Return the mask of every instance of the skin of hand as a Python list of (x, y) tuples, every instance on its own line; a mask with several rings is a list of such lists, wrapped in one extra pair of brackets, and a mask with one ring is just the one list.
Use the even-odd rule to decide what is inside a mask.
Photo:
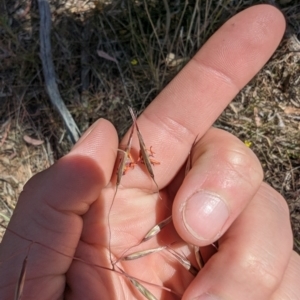
[[(139, 246), (144, 249), (181, 240), (204, 248), (203, 254), (207, 263), (195, 278), (164, 251), (134, 261), (118, 262), (126, 273), (154, 284), (168, 286), (185, 300), (196, 299), (207, 300), (258, 299), (299, 299), (300, 291), (298, 280), (300, 273), (300, 258), (292, 249), (292, 235), (286, 202), (276, 191), (263, 182), (263, 173), (259, 162), (251, 150), (229, 133), (211, 127), (214, 121), (238, 92), (265, 64), (279, 44), (285, 29), (285, 19), (275, 7), (260, 4), (235, 15), (217, 31), (169, 85), (163, 90), (138, 119), (138, 123), (146, 144), (153, 147), (155, 157), (161, 164), (154, 167), (155, 179), (159, 186), (162, 200), (154, 193), (155, 185), (142, 166), (137, 166), (124, 175), (110, 215), (112, 258), (118, 257), (129, 247), (138, 243), (149, 229), (172, 213), (174, 226), (168, 226), (155, 238)], [(109, 234), (107, 216), (115, 189), (116, 163), (118, 144), (117, 134), (112, 124), (101, 118), (88, 130), (74, 147), (71, 152), (48, 169), (33, 177), (25, 186), (0, 247), (0, 299), (12, 299), (23, 261), (30, 246), (26, 271), (26, 278), (22, 299), (144, 299), (118, 270), (111, 271), (108, 248)], [(144, 284), (159, 299), (178, 299), (178, 295)], [(184, 178), (184, 165), (196, 136), (197, 141), (192, 153), (192, 168)], [(177, 243), (178, 251), (188, 254), (188, 247), (181, 243)], [(220, 248), (216, 254), (209, 245), (217, 240)], [(135, 138), (133, 142), (134, 158), (138, 156), (138, 142)], [(126, 144), (127, 133), (120, 145)]]

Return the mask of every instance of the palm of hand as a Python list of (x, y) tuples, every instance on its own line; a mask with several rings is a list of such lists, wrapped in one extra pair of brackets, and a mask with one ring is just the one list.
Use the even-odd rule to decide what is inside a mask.
[[(70, 295), (72, 299), (80, 299), (86, 292), (85, 286), (89, 286), (89, 294), (114, 299), (147, 299), (129, 282), (128, 275), (134, 278), (159, 299), (178, 299), (192, 280), (194, 276), (186, 270), (167, 249), (133, 260), (117, 260), (132, 253), (164, 246), (169, 246), (177, 252), (184, 256), (191, 256), (191, 248), (186, 245), (177, 234), (172, 224), (168, 224), (159, 234), (146, 242), (140, 243), (150, 229), (157, 224), (171, 215), (172, 199), (173, 193), (167, 192), (177, 190), (176, 184), (172, 183), (160, 193), (162, 200), (156, 193), (134, 188), (124, 188), (122, 183), (118, 190), (111, 211), (110, 208), (115, 191), (115, 187), (113, 184), (109, 187), (102, 190), (100, 197), (90, 208), (83, 218), (83, 228), (81, 238), (75, 256), (92, 263), (89, 265), (75, 260), (67, 275), (68, 283), (72, 291)], [(124, 182), (128, 182), (134, 175), (135, 169), (124, 176)], [(150, 178), (145, 183), (149, 188), (154, 186)], [(108, 270), (100, 267), (112, 268), (110, 258), (113, 262), (115, 271)], [(164, 291), (162, 286), (172, 290), (172, 292)], [(109, 253), (111, 248), (111, 257)], [(115, 295), (111, 294), (113, 290)]]

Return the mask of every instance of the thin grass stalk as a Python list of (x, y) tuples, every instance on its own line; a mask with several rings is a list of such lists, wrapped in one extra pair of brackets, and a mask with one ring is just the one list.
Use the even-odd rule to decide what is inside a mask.
[(145, 250), (141, 251), (135, 252), (124, 257), (120, 260), (125, 260), (125, 261), (138, 259), (151, 254), (159, 252), (167, 248), (165, 247), (167, 246), (161, 246), (161, 247), (150, 249)]
[(171, 18), (170, 6), (169, 8), (168, 0), (163, 0), (164, 5), (166, 12), (166, 16), (165, 33), (165, 37), (163, 42), (163, 46), (165, 45), (168, 39), (169, 34), (170, 30)]
[(204, 260), (203, 258), (199, 247), (195, 246), (194, 247), (194, 251), (196, 260), (199, 267), (201, 269), (203, 268), (205, 263), (204, 264)]
[(130, 281), (135, 288), (143, 295), (149, 300), (157, 300), (157, 299), (152, 293), (136, 280), (132, 278), (129, 278)]
[[(131, 103), (131, 97), (129, 96), (129, 92), (128, 92), (126, 83), (124, 75), (121, 68), (118, 60), (116, 60), (116, 65), (121, 78), (122, 84), (123, 82), (122, 87), (124, 91), (128, 102)], [(109, 25), (113, 33), (115, 34), (115, 38), (117, 39), (117, 36), (110, 22), (106, 19), (107, 24)], [(102, 32), (105, 36), (107, 40), (108, 38), (106, 32), (106, 30), (103, 30)], [(102, 19), (100, 17), (100, 21), (103, 28), (107, 27), (103, 24), (103, 23)], [(107, 44), (110, 46), (111, 53), (113, 53), (114, 52), (111, 46), (111, 44)], [(121, 43), (118, 44), (121, 46)], [(125, 51), (124, 52), (125, 54)]]
[[(96, 264), (75, 256), (71, 256), (64, 253), (54, 248), (47, 246), (42, 243), (35, 241), (30, 240), (26, 238), (14, 231), (8, 228), (2, 224), (0, 224), (0, 228), (1, 227), (7, 230), (11, 233), (17, 236), (26, 241), (31, 242), (31, 244), (28, 249), (27, 254), (23, 262), (15, 292), (14, 300), (20, 300), (22, 296), (22, 292), (24, 288), (24, 285), (26, 277), (26, 272), (28, 256), (31, 246), (35, 244), (50, 250), (65, 257), (67, 257), (84, 264), (110, 272), (114, 272), (115, 274), (126, 278), (131, 281), (132, 284), (148, 299), (156, 299), (154, 295), (145, 288), (141, 283), (146, 284), (173, 294), (181, 298), (181, 295), (169, 288), (148, 282), (141, 279), (135, 278), (131, 276), (124, 271), (120, 267), (116, 266), (117, 269), (107, 267)], [(8, 258), (11, 259), (16, 255), (14, 255)]]
[(22, 296), (25, 282), (26, 272), (27, 263), (28, 257), (28, 253), (27, 253), (25, 258), (22, 264), (22, 265), (18, 280), (16, 287), (15, 293), (14, 300), (20, 300)]
[(166, 226), (172, 221), (172, 216), (169, 216), (169, 217), (165, 219), (150, 229), (143, 239), (137, 244), (133, 246), (130, 247), (123, 252), (120, 258), (115, 261), (114, 264), (118, 263), (118, 262), (124, 258), (125, 254), (133, 248), (149, 240), (155, 236)]
[(170, 47), (170, 53), (173, 49), (174, 43), (178, 41), (178, 34), (180, 30), (184, 15), (186, 11), (188, 4), (188, 0), (186, 0), (185, 3), (184, 8), (181, 14), (180, 19), (177, 26), (175, 30), (174, 36)]
[(181, 255), (172, 249), (169, 248), (168, 250), (177, 260), (180, 264), (194, 276), (196, 276), (198, 274), (199, 270), (194, 266), (192, 264), (187, 258), (182, 255)]
[[(226, 10), (226, 8), (231, 1), (232, 0), (228, 0), (224, 3), (218, 2), (218, 4), (216, 8), (214, 10), (210, 15), (211, 16), (215, 16), (213, 20), (206, 21), (209, 27), (207, 31), (203, 34), (204, 38), (207, 39), (209, 35), (211, 35), (213, 32), (215, 25), (220, 19), (220, 17), (223, 12), (223, 10), (218, 8), (221, 6), (224, 7)], [(206, 30), (206, 25), (205, 28)]]
[[(194, 28), (194, 22), (196, 15), (197, 8), (199, 5), (199, 0), (197, 0), (195, 4), (194, 10), (192, 16), (190, 24), (188, 31), (186, 40), (188, 41), (186, 42), (190, 42), (193, 47), (194, 45), (193, 41), (192, 43), (191, 34), (192, 28)], [(185, 53), (187, 56), (187, 47), (186, 45)]]
[(153, 30), (153, 32), (156, 38), (158, 46), (159, 46), (160, 50), (163, 60), (165, 60), (165, 58), (161, 44), (159, 38), (157, 34), (156, 28), (155, 28), (153, 23), (152, 20), (152, 19), (149, 12), (147, 2), (146, 0), (143, 0), (146, 13), (148, 17), (148, 18)]
[[(157, 68), (154, 64), (154, 61), (151, 49), (150, 45), (146, 45), (146, 48), (145, 46), (145, 42), (147, 39), (146, 35), (144, 31), (142, 22), (141, 22), (140, 18), (137, 18), (138, 23), (138, 27), (140, 31), (138, 34), (132, 25), (133, 23), (132, 18), (130, 19), (130, 24), (132, 32), (134, 32), (134, 35), (135, 41), (142, 50), (142, 52), (143, 56), (141, 56), (141, 51), (138, 51), (136, 46), (133, 42), (135, 49), (135, 54), (136, 58), (141, 57), (143, 57), (146, 59), (149, 69), (151, 70), (152, 78), (156, 78), (153, 80), (157, 83), (159, 82), (157, 72)], [(130, 4), (128, 10), (130, 13), (130, 17), (132, 17), (131, 12), (131, 7)], [(158, 90), (159, 90), (159, 86), (157, 86), (153, 89)], [(148, 77), (148, 74), (145, 74), (146, 77)], [(134, 12), (138, 15), (137, 11)], [(147, 42), (150, 44), (150, 41)]]

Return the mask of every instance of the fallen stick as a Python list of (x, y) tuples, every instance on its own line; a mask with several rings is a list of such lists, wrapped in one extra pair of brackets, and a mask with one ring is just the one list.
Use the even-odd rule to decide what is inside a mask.
[(74, 120), (69, 111), (65, 105), (60, 95), (56, 81), (56, 77), (55, 73), (54, 66), (52, 59), (51, 48), (50, 36), (51, 26), (51, 15), (50, 8), (49, 4), (47, 0), (38, 0), (40, 17), (40, 56), (42, 63), (43, 71), (45, 82), (46, 89), (51, 102), (57, 110), (61, 116), (64, 122), (71, 139), (74, 145), (79, 138), (80, 132)]

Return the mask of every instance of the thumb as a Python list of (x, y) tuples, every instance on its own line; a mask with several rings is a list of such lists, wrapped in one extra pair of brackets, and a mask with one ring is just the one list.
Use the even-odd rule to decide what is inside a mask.
[(215, 241), (226, 231), (252, 198), (258, 189), (263, 179), (263, 173), (259, 162), (253, 152), (234, 136), (224, 131), (215, 128), (211, 128), (196, 145), (192, 151), (193, 166), (185, 178), (175, 198), (173, 206), (173, 219), (174, 225), (177, 231), (182, 238), (189, 243), (199, 246), (209, 245)]
[(92, 126), (73, 148), (71, 152), (48, 169), (34, 176), (25, 186), (0, 247), (0, 299), (12, 299), (23, 261), (30, 246), (27, 263), (26, 278), (23, 295), (24, 299), (37, 299), (40, 294), (46, 299), (54, 299), (62, 297), (65, 287), (65, 274), (71, 263), (82, 231), (82, 220), (80, 216), (84, 214), (98, 197), (102, 188), (108, 184), (115, 163), (117, 144), (117, 134), (112, 124), (101, 118), (97, 123)]

